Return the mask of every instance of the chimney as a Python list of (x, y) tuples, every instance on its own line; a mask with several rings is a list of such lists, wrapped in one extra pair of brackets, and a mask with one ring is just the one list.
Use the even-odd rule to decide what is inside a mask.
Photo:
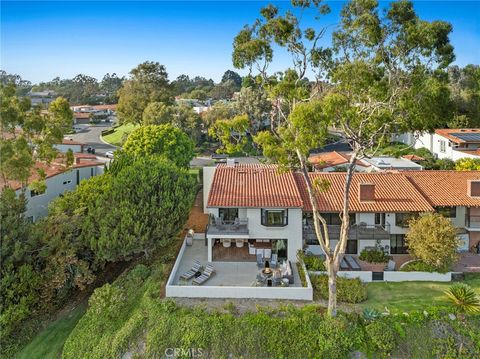
[(468, 183), (468, 189), (467, 189), (469, 197), (480, 197), (480, 180), (469, 180)]
[(362, 202), (370, 202), (375, 201), (375, 185), (372, 183), (359, 183), (359, 201)]
[(226, 162), (226, 166), (229, 167), (235, 167), (235, 159), (233, 158), (227, 158)]
[(81, 158), (79, 157), (75, 157), (75, 162), (76, 164), (80, 164), (81, 160)]

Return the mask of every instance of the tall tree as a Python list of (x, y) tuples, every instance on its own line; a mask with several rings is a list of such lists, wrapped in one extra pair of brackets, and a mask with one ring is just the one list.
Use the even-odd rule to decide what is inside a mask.
[(106, 73), (100, 83), (100, 89), (106, 96), (104, 102), (108, 104), (116, 104), (118, 101), (118, 92), (122, 85), (124, 78), (119, 78), (116, 73)]
[(229, 81), (233, 82), (233, 83), (238, 91), (242, 85), (242, 79), (240, 75), (234, 71), (230, 70), (227, 70), (223, 75), (221, 81), (223, 83), (225, 83)]
[(123, 147), (124, 152), (137, 158), (154, 155), (163, 157), (171, 161), (180, 167), (188, 167), (194, 155), (194, 143), (183, 131), (170, 124), (156, 125), (143, 126), (133, 131), (129, 136)]
[(267, 125), (272, 108), (272, 104), (263, 88), (242, 87), (235, 105), (238, 112), (239, 113), (247, 115), (249, 122), (249, 130), (251, 134), (256, 134), (260, 129), (264, 129)]
[[(332, 48), (322, 48), (317, 41), (326, 33), (319, 25), (309, 28), (302, 28), (300, 20), (312, 13), (317, 21), (330, 9), (320, 1), (291, 1), (294, 9), (282, 15), (277, 7), (270, 5), (261, 10), (261, 17), (251, 26), (245, 26), (234, 39), (233, 64), (238, 68), (258, 69), (261, 79), (275, 105), (271, 119), (272, 131), (259, 133), (256, 140), (263, 148), (266, 155), (278, 161), (283, 167), (301, 170), (313, 211), (313, 219), (317, 239), (326, 256), (325, 263), (329, 278), (329, 294), (328, 313), (336, 316), (336, 280), (339, 266), (345, 252), (348, 235), (351, 183), (356, 161), (375, 152), (375, 148), (395, 131), (413, 129), (431, 129), (439, 125), (447, 106), (449, 94), (445, 84), (445, 69), (454, 57), (448, 36), (451, 31), (451, 25), (440, 21), (429, 22), (420, 19), (415, 13), (411, 2), (403, 1), (393, 3), (380, 15), (377, 0), (354, 0), (346, 4), (341, 12), (341, 23), (333, 34)], [(353, 150), (345, 177), (339, 241), (334, 245), (330, 240), (327, 223), (321, 214), (317, 199), (318, 192), (328, 190), (328, 184), (313, 182), (308, 173), (307, 158), (311, 149), (325, 142), (329, 125), (341, 130)], [(293, 58), (293, 66), (279, 76), (268, 74), (267, 69), (273, 58), (273, 45), (286, 50)], [(314, 86), (303, 81), (308, 70), (316, 76)], [(320, 85), (326, 76), (334, 86), (328, 89)]]
[(124, 82), (122, 87), (119, 91), (119, 100), (117, 110), (119, 121), (127, 123), (141, 124), (143, 113), (148, 104), (152, 102), (160, 102), (169, 105), (173, 103), (173, 96), (171, 86), (169, 82), (165, 66), (161, 65), (157, 62), (146, 61), (130, 71), (130, 78)]

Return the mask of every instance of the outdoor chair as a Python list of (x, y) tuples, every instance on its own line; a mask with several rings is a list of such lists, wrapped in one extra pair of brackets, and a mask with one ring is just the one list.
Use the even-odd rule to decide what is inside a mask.
[(224, 228), (224, 224), (222, 218), (218, 217), (216, 217), (215, 220), (215, 225), (218, 229), (222, 229)]
[(275, 270), (273, 274), (273, 286), (279, 286), (281, 285), (282, 277), (281, 272), (279, 270)]
[(199, 260), (195, 260), (190, 270), (182, 274), (181, 274), (180, 278), (183, 279), (188, 280), (192, 278), (200, 269), (201, 268), (201, 264)]
[(395, 261), (391, 260), (389, 260), (387, 264), (387, 265), (384, 270), (387, 271), (394, 271), (395, 269), (395, 265), (396, 265)]
[(360, 270), (361, 268), (357, 261), (356, 262), (355, 258), (349, 255), (348, 255), (345, 257), (346, 261), (353, 271), (354, 270)]
[(240, 220), (239, 218), (235, 218), (233, 226), (235, 230), (236, 229), (238, 230), (240, 227)]
[(215, 272), (213, 265), (209, 264), (208, 264), (202, 274), (198, 277), (194, 279), (192, 283), (196, 285), (200, 285), (207, 281), (207, 280), (211, 278), (211, 277)]
[(258, 267), (263, 268), (264, 265), (263, 260), (263, 254), (257, 252), (256, 257), (257, 261), (257, 265)]
[(270, 263), (271, 268), (276, 268), (278, 263), (278, 254), (272, 254), (271, 258)]

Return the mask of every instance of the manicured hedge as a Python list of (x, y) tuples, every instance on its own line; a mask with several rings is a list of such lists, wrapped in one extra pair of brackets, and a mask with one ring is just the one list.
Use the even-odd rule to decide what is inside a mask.
[[(337, 299), (339, 302), (354, 303), (359, 303), (365, 301), (367, 298), (367, 285), (357, 278), (352, 279), (340, 277), (337, 277)], [(310, 277), (315, 294), (319, 296), (324, 299), (328, 299), (328, 275), (311, 275)]]

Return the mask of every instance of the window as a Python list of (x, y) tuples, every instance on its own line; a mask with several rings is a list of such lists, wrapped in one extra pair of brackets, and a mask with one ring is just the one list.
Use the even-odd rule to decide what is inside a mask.
[(401, 234), (391, 234), (390, 237), (390, 253), (393, 254), (407, 254), (408, 252), (407, 247), (405, 243), (405, 235)]
[(436, 209), (437, 213), (438, 213), (442, 215), (447, 218), (456, 218), (456, 207), (454, 206), (450, 207), (437, 207)]
[(223, 219), (225, 221), (235, 221), (236, 218), (238, 218), (238, 208), (219, 208), (219, 217)]
[(272, 210), (262, 209), (261, 212), (261, 224), (265, 226), (286, 226), (288, 223), (288, 211), (286, 210)]
[(375, 225), (385, 225), (385, 220), (386, 214), (384, 213), (375, 213)]
[(71, 184), (72, 181), (70, 180), (65, 180), (64, 182), (63, 180), (63, 185)]
[[(341, 225), (342, 222), (339, 213), (321, 213), (321, 215), (326, 221), (328, 225)], [(355, 213), (350, 213), (349, 216), (349, 224), (353, 226), (356, 222), (356, 217)]]
[(417, 215), (412, 213), (396, 213), (395, 216), (395, 222), (396, 226), (404, 228), (407, 228), (408, 226), (408, 222), (412, 219), (416, 217), (417, 217)]
[(438, 141), (440, 142), (440, 152), (445, 153), (446, 153), (446, 142), (443, 140)]
[(90, 170), (90, 174), (92, 178), (94, 175), (94, 169), (93, 166)]
[(30, 197), (33, 197), (44, 194), (46, 192), (38, 192), (32, 189), (31, 191), (30, 189)]
[(79, 185), (80, 181), (79, 171), (77, 168), (76, 173), (76, 184)]

